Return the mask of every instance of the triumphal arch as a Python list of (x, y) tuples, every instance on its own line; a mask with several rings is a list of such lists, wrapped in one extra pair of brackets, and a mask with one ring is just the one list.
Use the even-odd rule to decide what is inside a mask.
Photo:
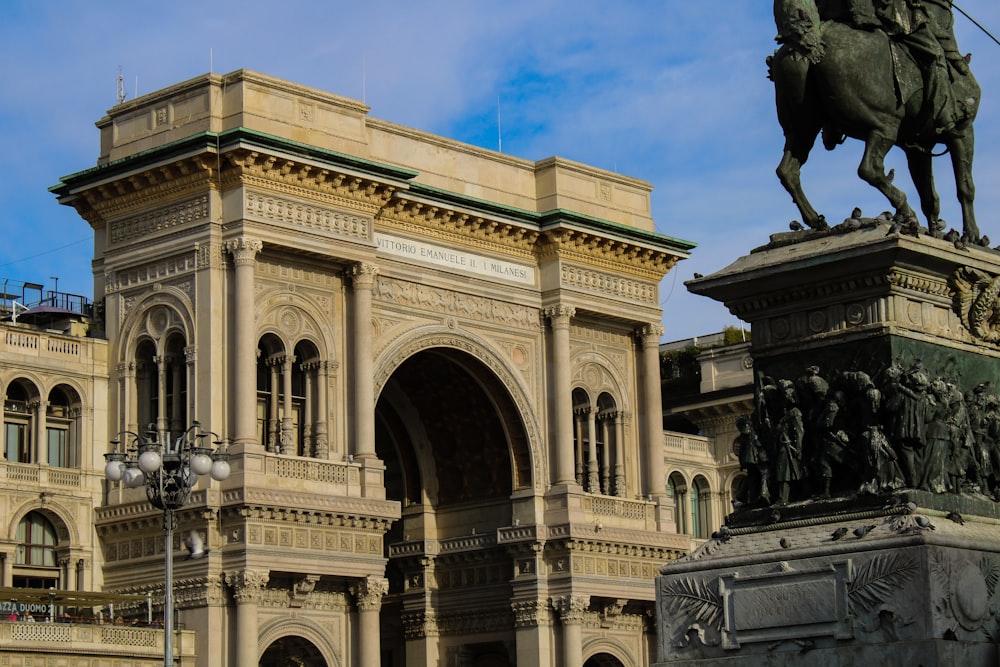
[[(64, 177), (53, 190), (62, 203), (73, 206), (95, 231), (95, 289), (109, 346), (109, 432), (154, 430), (176, 436), (196, 419), (227, 443), (232, 474), (224, 482), (200, 483), (180, 515), (173, 582), (180, 625), (197, 633), (198, 665), (408, 665), (644, 665), (651, 661), (655, 573), (689, 544), (674, 532), (672, 500), (665, 497), (658, 355), (661, 316), (657, 283), (693, 245), (654, 232), (647, 183), (555, 157), (535, 162), (491, 152), (369, 117), (365, 104), (248, 71), (202, 76), (116, 106), (101, 121), (98, 166)], [(140, 489), (109, 482), (97, 518), (105, 589), (163, 597), (163, 549), (160, 517)], [(204, 558), (185, 559), (182, 540), (194, 531), (209, 548)]]

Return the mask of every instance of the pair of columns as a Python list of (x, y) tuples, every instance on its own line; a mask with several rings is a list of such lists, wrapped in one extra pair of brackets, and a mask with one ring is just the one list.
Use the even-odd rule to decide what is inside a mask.
[[(225, 573), (225, 579), (232, 591), (236, 606), (236, 651), (234, 667), (257, 667), (260, 656), (258, 642), (259, 632), (258, 609), (269, 580), (269, 572), (265, 570), (239, 570)], [(388, 592), (388, 580), (382, 577), (369, 576), (350, 586), (350, 592), (355, 598), (358, 616), (358, 634), (357, 665), (380, 665), (380, 633), (379, 616), (384, 595)]]
[[(554, 485), (576, 485), (573, 439), (574, 429), (574, 415), (572, 401), (570, 339), (570, 323), (575, 314), (575, 308), (560, 306), (545, 310), (552, 330), (555, 430)], [(648, 494), (662, 497), (664, 473), (662, 446), (662, 407), (660, 395), (659, 340), (664, 328), (657, 324), (648, 324), (635, 332), (640, 344), (639, 374), (642, 379), (641, 409), (643, 432), (643, 450), (646, 455), (646, 469), (645, 484)]]
[[(227, 248), (232, 255), (235, 267), (235, 365), (235, 426), (234, 443), (245, 445), (256, 441), (256, 355), (257, 341), (254, 317), (254, 273), (257, 254), (262, 250), (263, 244), (260, 240), (244, 236), (227, 242)], [(378, 268), (370, 264), (360, 263), (353, 266), (350, 273), (354, 288), (353, 339), (354, 344), (353, 375), (355, 446), (354, 456), (362, 459), (375, 457), (375, 407), (370, 326), (372, 313), (372, 291)], [(291, 396), (289, 382), (286, 377), (286, 395)]]

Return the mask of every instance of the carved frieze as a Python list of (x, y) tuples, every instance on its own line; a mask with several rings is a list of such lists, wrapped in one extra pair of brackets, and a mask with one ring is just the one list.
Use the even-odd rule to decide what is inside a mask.
[(171, 205), (166, 207), (145, 212), (141, 215), (114, 221), (109, 224), (110, 245), (114, 246), (140, 238), (145, 239), (154, 234), (193, 223), (207, 222), (209, 214), (208, 195), (201, 195)]
[(371, 219), (348, 211), (341, 211), (318, 205), (312, 202), (256, 192), (248, 189), (245, 193), (245, 213), (247, 218), (286, 225), (306, 230), (315, 230), (346, 238), (367, 241), (371, 238)]
[(474, 296), (421, 284), (391, 279), (380, 276), (376, 281), (373, 292), (375, 300), (399, 306), (431, 312), (438, 314), (446, 313), (480, 322), (490, 322), (527, 329), (537, 329), (539, 323), (538, 310), (504, 301)]
[(624, 277), (619, 274), (607, 273), (570, 265), (563, 265), (561, 269), (561, 283), (563, 287), (605, 295), (620, 299), (625, 299), (632, 302), (656, 306), (658, 302), (658, 291), (657, 284), (653, 282), (646, 283)]

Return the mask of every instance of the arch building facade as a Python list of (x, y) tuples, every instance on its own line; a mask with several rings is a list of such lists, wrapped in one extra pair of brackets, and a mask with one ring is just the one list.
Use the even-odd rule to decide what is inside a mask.
[[(366, 106), (351, 100), (244, 70), (225, 75), (206, 75), (119, 105), (98, 122), (102, 146), (97, 166), (64, 178), (54, 190), (62, 203), (73, 206), (95, 231), (95, 295), (103, 300), (109, 373), (108, 432), (154, 430), (162, 437), (176, 436), (196, 418), (227, 441), (232, 474), (226, 482), (199, 486), (180, 516), (179, 537), (196, 530), (207, 540), (208, 556), (175, 564), (175, 597), (182, 626), (197, 630), (199, 664), (243, 667), (278, 664), (347, 666), (648, 664), (653, 643), (653, 579), (659, 565), (687, 550), (689, 540), (675, 531), (674, 501), (666, 492), (660, 400), (658, 282), (693, 245), (654, 232), (647, 183), (558, 158), (533, 163), (370, 118)], [(105, 588), (124, 593), (151, 591), (162, 600), (160, 519), (140, 490), (108, 484), (95, 513)]]

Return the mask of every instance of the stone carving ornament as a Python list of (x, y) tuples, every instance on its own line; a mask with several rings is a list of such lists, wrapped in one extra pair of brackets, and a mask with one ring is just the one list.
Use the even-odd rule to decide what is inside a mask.
[(964, 266), (954, 273), (951, 281), (954, 292), (954, 307), (963, 324), (972, 336), (978, 340), (995, 344), (1000, 343), (1000, 287), (1000, 276), (992, 276), (983, 271)]

